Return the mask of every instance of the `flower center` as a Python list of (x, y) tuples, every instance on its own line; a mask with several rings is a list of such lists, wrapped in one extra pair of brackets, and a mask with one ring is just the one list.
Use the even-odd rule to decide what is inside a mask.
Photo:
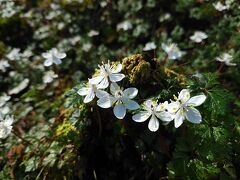
[(116, 98), (120, 98), (124, 95), (123, 94), (122, 90), (119, 90), (115, 92), (115, 96)]

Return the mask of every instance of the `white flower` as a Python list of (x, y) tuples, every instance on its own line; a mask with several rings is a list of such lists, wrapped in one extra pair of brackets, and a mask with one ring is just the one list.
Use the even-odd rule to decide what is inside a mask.
[(9, 94), (10, 95), (17, 94), (27, 87), (29, 83), (29, 79), (27, 78), (23, 80), (19, 85), (12, 89), (8, 92)]
[(43, 53), (42, 52), (42, 56), (46, 59), (44, 63), (44, 66), (51, 66), (53, 63), (57, 65), (62, 63), (62, 60), (60, 60), (66, 57), (66, 54), (65, 53), (61, 53), (55, 48), (53, 48), (47, 52)]
[(11, 132), (12, 128), (12, 124), (14, 120), (13, 116), (11, 116), (7, 115), (4, 119), (4, 115), (0, 113), (0, 139), (3, 139), (7, 137)]
[(0, 1), (0, 17), (4, 18), (8, 18), (13, 16), (15, 14), (21, 10), (21, 6), (19, 6), (13, 1)]
[(181, 51), (177, 46), (177, 44), (173, 43), (172, 43), (168, 45), (164, 43), (162, 43), (161, 46), (164, 51), (168, 54), (168, 58), (172, 60), (179, 59), (184, 55), (184, 52)]
[(13, 48), (6, 56), (9, 60), (13, 61), (16, 60), (20, 60), (21, 56), (20, 49), (18, 48)]
[(118, 31), (122, 29), (122, 30), (127, 31), (127, 30), (132, 29), (132, 25), (130, 21), (128, 20), (126, 20), (122, 22), (118, 24), (117, 25), (117, 29)]
[(84, 43), (82, 47), (83, 51), (87, 52), (92, 48), (92, 44), (90, 43), (85, 43), (85, 45)]
[(168, 112), (169, 112), (175, 115), (174, 122), (175, 128), (178, 128), (183, 122), (185, 118), (189, 121), (193, 123), (199, 124), (202, 120), (202, 117), (199, 111), (193, 107), (200, 106), (206, 100), (206, 96), (205, 95), (201, 95), (195, 96), (190, 98), (190, 94), (189, 90), (185, 89), (183, 89), (179, 94), (177, 101), (175, 102), (170, 103), (167, 108)]
[(2, 72), (6, 72), (6, 69), (11, 66), (10, 65), (8, 62), (9, 61), (4, 60), (0, 60), (0, 69)]
[(190, 38), (191, 40), (197, 43), (203, 42), (201, 41), (208, 38), (207, 34), (201, 31), (195, 31), (194, 33)]
[(55, 71), (50, 71), (52, 70), (48, 71), (44, 74), (43, 78), (43, 82), (46, 83), (51, 83), (54, 79), (58, 77), (58, 75), (53, 72)]
[(109, 85), (109, 81), (114, 82), (118, 82), (122, 80), (125, 76), (124, 74), (118, 73), (122, 70), (122, 66), (121, 64), (115, 65), (110, 65), (109, 61), (107, 64), (99, 65), (98, 64), (99, 70), (99, 74), (95, 77), (92, 78), (88, 81), (92, 84), (95, 84), (99, 87), (97, 88), (103, 89), (107, 88)]
[(4, 106), (2, 107), (1, 108), (1, 113), (5, 115), (8, 114), (9, 114), (10, 110), (10, 107), (8, 106)]
[(34, 39), (43, 39), (49, 36), (50, 34), (50, 26), (49, 25), (45, 25), (43, 26), (42, 26), (34, 32)]
[(82, 96), (85, 96), (84, 101), (84, 103), (88, 103), (92, 101), (96, 95), (100, 94), (101, 93), (101, 89), (100, 91), (99, 89), (95, 84), (91, 84), (89, 81), (88, 84), (84, 87), (83, 87), (80, 89), (79, 89), (77, 93)]
[(88, 32), (88, 36), (91, 37), (100, 35), (99, 34), (99, 32), (95, 30), (92, 30)]
[(113, 82), (110, 87), (110, 90), (111, 94), (108, 93), (104, 91), (101, 92), (103, 93), (98, 95), (99, 99), (97, 102), (97, 105), (103, 108), (109, 108), (114, 105), (114, 109), (113, 110), (114, 114), (118, 119), (122, 119), (125, 117), (126, 113), (126, 109), (133, 110), (135, 110), (139, 108), (140, 107), (138, 103), (132, 100), (134, 98), (135, 98), (138, 93), (138, 90), (135, 88), (128, 88), (124, 90), (121, 90), (119, 86), (115, 83)]
[(159, 17), (159, 21), (162, 22), (163, 22), (170, 19), (171, 18), (171, 14), (170, 13), (167, 13), (163, 14), (163, 15)]
[(219, 11), (222, 11), (227, 10), (231, 7), (228, 5), (226, 5), (222, 4), (219, 0), (217, 3), (213, 3), (214, 8)]
[(4, 106), (6, 103), (6, 102), (10, 100), (11, 96), (6, 95), (8, 94), (2, 94), (4, 95), (0, 96), (0, 107)]
[(108, 2), (106, 1), (101, 1), (100, 4), (101, 7), (103, 7), (107, 6)]
[(228, 66), (236, 66), (237, 64), (236, 63), (232, 63), (233, 57), (233, 56), (228, 53), (224, 53), (215, 59), (218, 61), (223, 62)]
[(75, 36), (69, 39), (71, 45), (73, 45), (73, 46), (77, 44), (81, 39), (81, 37), (79, 36)]
[(151, 116), (148, 126), (149, 130), (153, 132), (157, 131), (159, 128), (159, 122), (158, 118), (166, 122), (172, 121), (174, 116), (167, 112), (166, 110), (168, 103), (167, 101), (158, 105), (157, 102), (152, 100), (153, 99), (147, 99), (143, 104), (143, 108), (144, 110), (134, 115), (133, 115), (132, 119), (137, 122), (143, 122), (145, 121)]
[(33, 53), (31, 49), (25, 49), (23, 53), (22, 52), (22, 57), (27, 58), (31, 58), (29, 57), (33, 56)]
[(148, 51), (151, 50), (156, 49), (156, 44), (153, 42), (150, 42), (146, 43), (144, 48), (143, 49), (144, 51)]

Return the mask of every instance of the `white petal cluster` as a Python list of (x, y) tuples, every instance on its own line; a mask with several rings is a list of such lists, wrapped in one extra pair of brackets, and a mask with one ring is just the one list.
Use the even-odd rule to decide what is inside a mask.
[(0, 113), (0, 139), (3, 139), (7, 137), (11, 132), (12, 128), (12, 124), (14, 121), (14, 120), (13, 116), (9, 116), (9, 115), (4, 116), (4, 115)]
[(178, 48), (177, 44), (173, 43), (172, 43), (168, 45), (164, 43), (162, 43), (161, 46), (163, 50), (167, 53), (168, 57), (168, 59), (173, 60), (180, 59), (185, 53)]
[(20, 84), (12, 89), (7, 93), (10, 95), (17, 94), (23, 90), (27, 87), (30, 81), (28, 78), (25, 78)]
[[(99, 98), (97, 102), (97, 105), (102, 108), (109, 108), (113, 106), (115, 106), (114, 107), (113, 111), (115, 116), (119, 119), (123, 119), (125, 117), (127, 109), (132, 110), (138, 109), (140, 107), (137, 102), (136, 102), (131, 99), (135, 98), (139, 91), (135, 88), (128, 88), (124, 90), (121, 89), (116, 82), (118, 82), (122, 80), (125, 76), (125, 75), (119, 72), (123, 69), (121, 64), (116, 65), (112, 65), (111, 66), (109, 62), (106, 64), (99, 65), (99, 69), (97, 71), (98, 74), (94, 77), (88, 80), (88, 83), (83, 87), (78, 90), (78, 94), (82, 96), (85, 96), (84, 101), (84, 103), (88, 103), (92, 101), (95, 97), (95, 96)], [(109, 87), (110, 84), (110, 94), (109, 92), (103, 90)]]
[(4, 95), (0, 96), (0, 107), (3, 107), (6, 103), (6, 102), (10, 100), (11, 96), (6, 95), (8, 94), (2, 94)]
[(222, 54), (218, 57), (216, 57), (216, 60), (222, 62), (226, 64), (224, 65), (231, 66), (236, 66), (237, 64), (236, 63), (232, 63), (233, 57), (231, 54), (227, 53), (224, 53)]
[[(126, 75), (119, 73), (122, 69), (122, 64), (112, 65), (109, 62), (106, 64), (99, 65), (99, 69), (97, 71), (97, 75), (90, 79), (88, 79), (88, 83), (83, 87), (78, 90), (78, 94), (85, 97), (83, 102), (88, 103), (92, 101), (96, 96), (98, 98), (97, 103), (98, 106), (105, 109), (108, 108), (113, 107), (113, 113), (118, 119), (122, 119), (126, 116), (127, 110), (136, 110), (140, 108), (140, 106), (137, 102), (133, 100), (138, 94), (138, 88), (131, 87), (124, 89), (120, 87), (117, 83), (123, 79)], [(200, 95), (190, 98), (190, 91), (184, 88), (179, 94), (178, 98), (175, 97), (176, 101), (157, 103), (157, 101), (152, 99), (148, 99), (143, 103), (142, 108), (139, 112), (132, 116), (132, 119), (136, 122), (143, 122), (150, 118), (148, 125), (149, 130), (153, 132), (157, 131), (159, 128), (159, 120), (161, 120), (165, 125), (174, 120), (175, 127), (178, 128), (182, 124), (184, 119), (186, 119), (193, 123), (200, 123), (202, 119), (200, 112), (193, 107), (200, 106), (206, 99), (206, 95)]]
[(146, 43), (144, 48), (143, 49), (144, 51), (148, 51), (151, 50), (156, 49), (156, 44), (153, 42), (150, 42)]
[(84, 103), (88, 103), (92, 101), (95, 97), (97, 93), (98, 95), (99, 89), (97, 86), (98, 85), (92, 84), (89, 82), (88, 83), (85, 87), (82, 87), (82, 88), (78, 90), (78, 94), (82, 96), (85, 96), (84, 101)]
[(7, 1), (0, 1), (0, 17), (4, 18), (8, 18), (13, 16), (14, 15), (22, 9), (22, 7), (18, 5), (13, 1), (9, 1), (11, 0)]
[(117, 25), (117, 31), (124, 30), (122, 31), (126, 31), (133, 28), (133, 27), (130, 21), (126, 20), (118, 24)]
[(175, 128), (178, 128), (183, 123), (184, 119), (186, 119), (191, 122), (197, 124), (201, 123), (202, 119), (202, 117), (199, 111), (195, 108), (193, 107), (199, 106), (205, 102), (206, 98), (206, 96), (205, 95), (201, 95), (195, 96), (190, 98), (190, 93), (188, 89), (183, 89), (179, 94), (177, 101), (171, 102), (168, 106), (167, 108), (168, 112), (174, 115), (174, 124)]
[(222, 11), (227, 10), (231, 7), (227, 4), (226, 5), (222, 4), (219, 0), (217, 3), (213, 3), (213, 5), (216, 10), (221, 12)]
[(12, 61), (19, 60), (21, 59), (21, 55), (20, 50), (19, 48), (13, 48), (6, 56), (8, 59)]
[(88, 36), (91, 37), (100, 35), (99, 34), (99, 32), (95, 30), (92, 30), (88, 32)]
[(85, 43), (84, 43), (82, 47), (83, 51), (87, 52), (92, 48), (92, 44), (89, 42)]
[(99, 70), (99, 74), (95, 77), (94, 77), (89, 80), (90, 84), (94, 84), (98, 86), (98, 88), (103, 89), (107, 88), (109, 86), (109, 82), (118, 82), (122, 80), (125, 76), (124, 74), (118, 73), (122, 70), (122, 66), (121, 64), (115, 65), (110, 65), (109, 61), (107, 64), (99, 65), (98, 64)]
[(143, 122), (150, 118), (151, 117), (149, 122), (148, 125), (149, 130), (153, 132), (157, 131), (159, 128), (159, 119), (166, 122), (172, 121), (174, 117), (173, 115), (166, 111), (167, 110), (168, 102), (166, 101), (163, 103), (159, 103), (159, 104), (155, 101), (151, 99), (147, 99), (143, 104), (143, 110), (138, 113), (134, 115), (133, 115), (132, 119), (136, 122)]
[(207, 34), (201, 31), (195, 31), (194, 33), (190, 38), (191, 40), (197, 43), (199, 43), (203, 41), (203, 40), (208, 38)]
[(7, 68), (11, 66), (10, 65), (7, 60), (0, 60), (0, 71), (5, 72), (6, 72)]
[(197, 109), (193, 108), (196, 106), (200, 106), (206, 99), (206, 95), (200, 95), (190, 98), (190, 94), (189, 90), (185, 89), (183, 89), (179, 94), (177, 100), (170, 103), (167, 101), (158, 104), (157, 101), (155, 101), (151, 99), (146, 100), (143, 104), (143, 110), (142, 110), (138, 113), (134, 115), (133, 115), (132, 119), (136, 122), (143, 122), (150, 118), (148, 125), (149, 130), (153, 132), (157, 131), (159, 128), (159, 119), (163, 121), (164, 124), (168, 124), (170, 121), (174, 120), (175, 129), (176, 128), (177, 128), (183, 123), (184, 119), (186, 119), (191, 122), (194, 123), (199, 123), (203, 120), (200, 113)]
[(57, 65), (62, 63), (62, 59), (66, 57), (66, 54), (64, 53), (59, 52), (56, 48), (53, 48), (47, 52), (43, 53), (42, 52), (42, 56), (46, 59), (44, 62), (44, 66), (50, 66), (54, 64), (56, 64)]
[(51, 71), (47, 71), (44, 75), (43, 78), (43, 82), (47, 84), (48, 83), (54, 82), (53, 81), (54, 79), (58, 77), (58, 75), (53, 72), (55, 71), (49, 70)]
[(121, 89), (117, 84), (118, 83), (113, 82), (110, 87), (110, 90), (111, 94), (108, 93), (104, 91), (103, 90), (99, 96), (99, 99), (96, 104), (102, 108), (109, 108), (113, 106), (115, 106), (114, 107), (113, 111), (115, 116), (119, 119), (123, 119), (125, 117), (127, 108), (128, 109), (131, 110), (135, 110), (139, 108), (140, 107), (138, 103), (132, 100), (132, 99), (136, 97), (138, 93), (138, 90), (135, 88), (128, 88), (124, 90)]

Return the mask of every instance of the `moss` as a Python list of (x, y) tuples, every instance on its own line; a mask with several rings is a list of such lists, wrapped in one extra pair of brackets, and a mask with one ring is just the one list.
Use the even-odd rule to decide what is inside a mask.
[(179, 83), (180, 85), (184, 87), (186, 84), (186, 79), (184, 75), (176, 72), (175, 71), (171, 69), (165, 68), (165, 74), (166, 74), (168, 78), (172, 78), (176, 79)]
[(133, 55), (123, 59), (123, 67), (126, 75), (127, 73), (129, 77), (129, 80), (130, 84), (137, 84), (144, 81), (148, 79), (150, 75), (150, 69), (151, 71), (150, 63), (144, 60), (143, 56), (140, 54), (137, 54)]
[(55, 135), (59, 138), (57, 139), (61, 142), (71, 142), (75, 145), (78, 146), (80, 145), (79, 138), (79, 134), (76, 129), (69, 121), (65, 119), (63, 123), (57, 126), (59, 127), (56, 128)]
[(64, 122), (57, 127), (56, 131), (56, 135), (59, 136), (68, 136), (70, 132), (71, 134), (72, 130), (73, 132), (75, 128), (66, 120)]
[(153, 58), (149, 59), (150, 58), (145, 58), (144, 55), (140, 54), (136, 54), (134, 55), (133, 55), (123, 59), (123, 70), (125, 74), (128, 74), (130, 84), (135, 85), (139, 85), (148, 84), (153, 82), (158, 84), (162, 84), (163, 78), (164, 80), (165, 74), (163, 68), (160, 63), (160, 62)]

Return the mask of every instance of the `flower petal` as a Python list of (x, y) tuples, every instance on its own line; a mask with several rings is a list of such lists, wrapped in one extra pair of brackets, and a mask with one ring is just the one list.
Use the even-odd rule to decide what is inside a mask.
[(105, 96), (109, 96), (110, 94), (108, 92), (101, 90), (96, 90), (96, 96), (99, 98), (103, 98)]
[(127, 109), (131, 110), (135, 110), (140, 108), (139, 104), (136, 102), (132, 100), (128, 99), (125, 104), (124, 104)]
[(118, 65), (113, 67), (112, 69), (111, 67), (111, 72), (114, 73), (119, 73), (122, 69), (122, 64), (118, 64)]
[(120, 88), (117, 83), (113, 82), (112, 84), (111, 82), (110, 88), (111, 94), (115, 95), (114, 94), (118, 91), (121, 89)]
[(60, 59), (62, 59), (66, 57), (66, 53), (57, 53), (55, 56)]
[(158, 130), (159, 128), (159, 122), (155, 115), (152, 115), (152, 116), (148, 124), (148, 127), (150, 131), (154, 132)]
[(204, 104), (205, 99), (206, 101), (206, 96), (204, 95), (197, 95), (199, 96), (195, 96), (191, 98), (187, 101), (187, 105), (190, 106), (200, 106), (203, 102)]
[(178, 100), (179, 100), (183, 103), (184, 103), (190, 99), (190, 93), (188, 89), (184, 89), (180, 91), (182, 92), (179, 93)]
[(53, 62), (52, 61), (51, 59), (46, 59), (44, 62), (44, 66), (51, 66)]
[(236, 66), (237, 64), (236, 63), (226, 62), (224, 63), (228, 66)]
[(96, 86), (100, 89), (104, 89), (108, 87), (109, 86), (109, 82), (107, 77), (102, 78), (104, 79)]
[(90, 88), (86, 87), (82, 87), (84, 88), (79, 89), (77, 93), (82, 96), (84, 96), (88, 94), (90, 90)]
[(148, 113), (148, 111), (142, 111), (132, 116), (132, 119), (136, 122), (143, 122), (147, 120), (150, 116), (152, 114)]
[(63, 63), (62, 62), (60, 59), (56, 58), (54, 58), (53, 61), (56, 65)]
[(52, 57), (50, 53), (46, 52), (41, 54), (43, 55), (42, 56), (47, 59)]
[(198, 124), (201, 123), (202, 119), (202, 117), (199, 111), (196, 109), (192, 107), (187, 107), (185, 113), (186, 119), (191, 122), (194, 123)]
[(101, 98), (97, 101), (97, 105), (101, 107), (102, 108), (110, 108), (116, 100), (112, 96), (108, 95), (109, 96), (105, 96)]
[(173, 113), (177, 112), (178, 111), (180, 107), (180, 104), (177, 100), (176, 102), (172, 102), (169, 104), (168, 104), (167, 108), (168, 112)]
[(161, 112), (156, 114), (156, 115), (160, 120), (164, 121), (169, 122), (173, 120), (175, 116), (172, 114), (168, 112), (164, 111)]
[(184, 113), (182, 109), (181, 109), (176, 113), (174, 121), (175, 128), (179, 128), (177, 127), (181, 126), (182, 122), (183, 124), (184, 117)]
[(115, 106), (113, 110), (115, 116), (119, 119), (123, 119), (124, 118), (126, 114), (126, 110), (125, 106), (121, 103), (119, 103), (116, 105)]
[(125, 76), (124, 74), (116, 73), (112, 74), (114, 73), (109, 73), (109, 77), (111, 82), (118, 82), (122, 80)]
[(84, 99), (83, 103), (84, 101), (84, 103), (88, 103), (92, 101), (94, 99), (95, 95), (94, 91), (92, 90), (94, 89), (90, 89), (88, 93)]
[(90, 79), (89, 78), (89, 83), (92, 84), (98, 84), (103, 80), (104, 76), (97, 76), (95, 77), (94, 77)]
[(11, 126), (14, 120), (13, 116), (10, 116), (8, 114), (3, 122), (6, 126)]
[(165, 111), (168, 105), (168, 101), (163, 102), (165, 103), (158, 103), (160, 104), (156, 107), (156, 111)]
[(144, 101), (143, 106), (144, 104), (144, 109), (149, 110), (147, 111), (152, 111), (151, 108), (151, 106), (155, 105), (154, 104), (152, 99), (147, 99), (149, 100)]
[(161, 47), (165, 52), (168, 52), (168, 48), (167, 44), (163, 43), (162, 42)]
[(135, 98), (136, 97), (138, 93), (138, 89), (136, 88), (128, 88), (124, 90), (123, 93), (125, 96), (131, 99)]

